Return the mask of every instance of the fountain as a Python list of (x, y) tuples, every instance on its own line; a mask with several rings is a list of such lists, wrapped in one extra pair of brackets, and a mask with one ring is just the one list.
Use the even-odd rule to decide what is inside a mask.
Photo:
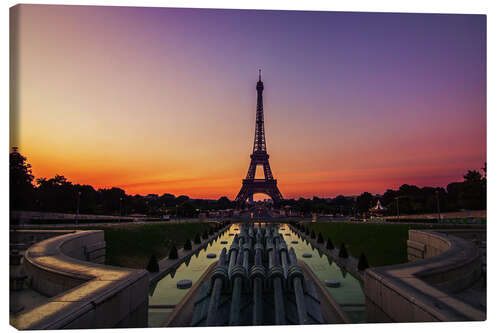
[(220, 253), (218, 262), (210, 266), (205, 275), (190, 291), (178, 305), (165, 324), (167, 326), (220, 326), (243, 325), (281, 325), (337, 323), (349, 321), (338, 306), (332, 305), (336, 303), (307, 266), (298, 259), (294, 249), (288, 247), (283, 235), (279, 233), (277, 226), (269, 224), (264, 227), (251, 224), (240, 225), (240, 232), (236, 234), (229, 249), (224, 247)]

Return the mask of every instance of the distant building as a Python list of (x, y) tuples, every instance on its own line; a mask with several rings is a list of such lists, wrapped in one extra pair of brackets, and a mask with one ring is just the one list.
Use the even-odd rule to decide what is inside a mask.
[(370, 207), (370, 211), (371, 215), (376, 216), (382, 216), (387, 210), (387, 208), (383, 207), (380, 202), (380, 200), (378, 200), (376, 206), (371, 208)]
[(213, 218), (221, 218), (232, 217), (234, 214), (234, 210), (232, 209), (227, 209), (223, 210), (213, 210), (208, 212), (208, 217)]

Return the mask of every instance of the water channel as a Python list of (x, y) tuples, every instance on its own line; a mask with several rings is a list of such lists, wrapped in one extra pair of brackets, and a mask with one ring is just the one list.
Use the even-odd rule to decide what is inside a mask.
[[(166, 276), (155, 284), (150, 286), (149, 306), (161, 306), (161, 308), (149, 308), (149, 327), (161, 327), (173, 309), (164, 306), (178, 304), (190, 289), (179, 289), (175, 286), (179, 280), (192, 280), (193, 286), (210, 265), (217, 260), (220, 253), (225, 246), (228, 251), (235, 234), (239, 233), (239, 224), (233, 224), (227, 231), (201, 251), (179, 266), (176, 271)], [(365, 299), (361, 283), (355, 278), (337, 265), (326, 256), (296, 235), (285, 223), (279, 226), (279, 232), (283, 234), (289, 248), (293, 247), (299, 259), (304, 260), (321, 282), (330, 278), (341, 282), (339, 288), (327, 288), (333, 297), (354, 323), (364, 322), (365, 318)], [(210, 259), (206, 257), (210, 253), (214, 253), (218, 257)], [(313, 254), (311, 258), (302, 258), (303, 253)], [(296, 245), (291, 241), (297, 241)]]

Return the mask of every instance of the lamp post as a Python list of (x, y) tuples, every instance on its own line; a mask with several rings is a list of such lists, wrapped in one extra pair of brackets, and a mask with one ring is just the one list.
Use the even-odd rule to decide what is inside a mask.
[(123, 198), (121, 196), (120, 198), (119, 213), (119, 222), (121, 222), (121, 216), (122, 206), (122, 202)]
[(81, 191), (79, 191), (77, 196), (77, 206), (75, 220), (75, 224), (78, 224), (78, 218), (79, 214), (80, 204)]
[(435, 191), (437, 204), (438, 219), (438, 223), (442, 222), (441, 221), (440, 212), (439, 195), (439, 191), (437, 190)]
[(397, 215), (397, 219), (399, 223), (400, 218), (399, 207), (399, 197), (397, 197), (395, 198), (396, 202)]

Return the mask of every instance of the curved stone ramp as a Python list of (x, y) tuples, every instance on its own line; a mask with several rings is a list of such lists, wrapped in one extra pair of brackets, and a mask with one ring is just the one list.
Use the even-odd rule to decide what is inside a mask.
[[(445, 233), (457, 234), (457, 230), (409, 230), (408, 251), (409, 259), (414, 261), (405, 264), (388, 266), (367, 269), (365, 273), (365, 290), (368, 322), (415, 322), (438, 321), (478, 321), (486, 319), (486, 313), (453, 296), (468, 287), (478, 279), (481, 273), (481, 258), (479, 250), (472, 242)], [(479, 233), (484, 232), (484, 230), (471, 232)]]
[(90, 231), (78, 231), (66, 230), (65, 234), (44, 240), (31, 246), (24, 254), (24, 267), (31, 280), (31, 288), (44, 295), (52, 298), (34, 308), (23, 311), (11, 319), (11, 324), (18, 329), (60, 329), (130, 327), (147, 327), (148, 295), (149, 278), (146, 271), (107, 266), (92, 261), (104, 262), (102, 251), (105, 251), (104, 232), (100, 230)]

